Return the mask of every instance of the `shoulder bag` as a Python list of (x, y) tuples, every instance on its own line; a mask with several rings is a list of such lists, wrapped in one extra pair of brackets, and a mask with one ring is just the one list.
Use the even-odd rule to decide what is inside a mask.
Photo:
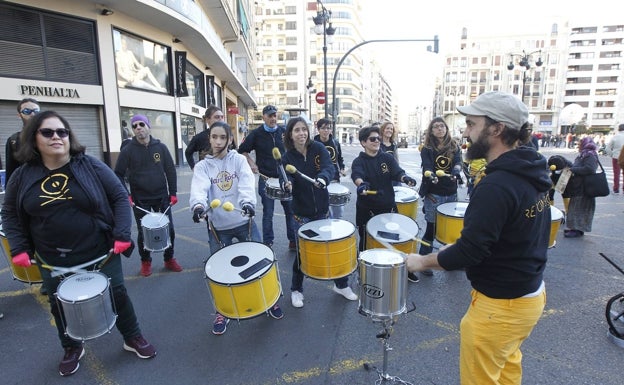
[(584, 195), (590, 197), (601, 197), (608, 196), (610, 192), (605, 170), (598, 159), (598, 164), (602, 172), (583, 176), (583, 183)]

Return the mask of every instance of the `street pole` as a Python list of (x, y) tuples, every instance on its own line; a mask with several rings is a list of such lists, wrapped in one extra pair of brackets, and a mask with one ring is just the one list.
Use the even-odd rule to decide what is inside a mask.
[[(335, 97), (336, 93), (336, 87), (337, 75), (341, 66), (348, 56), (356, 49), (364, 45), (371, 43), (398, 42), (434, 42), (433, 52), (437, 54), (438, 52), (439, 40), (436, 34), (433, 39), (381, 39), (364, 41), (356, 45), (347, 51), (338, 62), (333, 76), (332, 93), (332, 132), (334, 137), (336, 137), (337, 106)], [(326, 117), (327, 115), (327, 90), (326, 92)]]

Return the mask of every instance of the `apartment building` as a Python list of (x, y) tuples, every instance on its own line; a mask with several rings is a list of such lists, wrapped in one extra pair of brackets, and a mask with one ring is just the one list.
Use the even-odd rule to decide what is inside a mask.
[[(166, 144), (178, 163), (183, 164), (185, 146), (195, 133), (204, 129), (202, 118), (205, 108), (211, 104), (219, 105), (227, 114), (227, 121), (239, 135), (239, 124), (247, 120), (247, 111), (256, 104), (252, 86), (256, 84), (255, 47), (252, 30), (254, 23), (250, 0), (181, 0), (177, 1), (93, 0), (22, 0), (0, 2), (0, 47), (3, 53), (0, 64), (0, 138), (3, 142), (22, 127), (16, 111), (16, 103), (27, 96), (37, 99), (43, 108), (56, 110), (67, 118), (80, 141), (87, 146), (87, 152), (114, 165), (122, 140), (130, 135), (130, 118), (137, 113), (147, 115), (152, 122), (152, 134)], [(4, 146), (0, 146), (0, 156), (5, 157)]]

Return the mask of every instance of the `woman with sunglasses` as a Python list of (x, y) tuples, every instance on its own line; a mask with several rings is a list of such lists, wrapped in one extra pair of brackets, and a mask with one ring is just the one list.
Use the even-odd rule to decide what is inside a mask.
[[(109, 167), (102, 162), (85, 154), (85, 147), (79, 143), (68, 122), (55, 111), (44, 111), (34, 116), (22, 132), (17, 157), (24, 164), (16, 170), (8, 185), (2, 210), (3, 229), (9, 242), (13, 263), (18, 266), (29, 267), (34, 259), (40, 270), (44, 285), (47, 289), (51, 312), (54, 318), (61, 344), (65, 352), (59, 367), (59, 373), (63, 376), (71, 375), (79, 369), (79, 361), (85, 354), (83, 342), (70, 338), (65, 334), (62, 312), (59, 308), (55, 294), (61, 278), (52, 276), (52, 270), (70, 269), (80, 266), (86, 270), (97, 270), (109, 277), (117, 316), (116, 325), (124, 339), (123, 349), (136, 353), (141, 358), (153, 358), (156, 354), (155, 348), (143, 338), (131, 301), (125, 288), (120, 253), (129, 256), (132, 250), (130, 208), (125, 188)], [(107, 256), (101, 262), (98, 257)]]
[(364, 251), (365, 235), (365, 226), (369, 219), (378, 214), (397, 212), (393, 185), (393, 181), (402, 182), (412, 186), (416, 186), (416, 180), (406, 175), (404, 170), (400, 167), (393, 155), (379, 150), (381, 138), (379, 126), (370, 126), (361, 129), (358, 134), (359, 140), (364, 150), (353, 160), (351, 177), (357, 188), (356, 215), (356, 223), (360, 238), (359, 247), (360, 251)]

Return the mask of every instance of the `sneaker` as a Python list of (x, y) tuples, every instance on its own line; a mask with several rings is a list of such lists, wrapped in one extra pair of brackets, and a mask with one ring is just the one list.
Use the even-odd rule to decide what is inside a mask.
[(569, 230), (568, 232), (564, 232), (564, 237), (569, 238), (575, 238), (583, 236), (583, 232), (576, 230)]
[(291, 294), (291, 302), (293, 307), (300, 308), (304, 306), (304, 297), (302, 293), (298, 291), (293, 291)]
[(275, 319), (279, 320), (279, 319), (283, 318), (284, 315), (282, 310), (281, 309), (278, 304), (276, 304), (268, 311), (270, 316)]
[(295, 251), (296, 249), (296, 242), (294, 241), (290, 241), (289, 244), (289, 250), (291, 251)]
[(415, 283), (419, 282), (419, 278), (416, 274), (412, 272), (408, 272), (408, 273), (407, 277), (409, 282), (411, 282)]
[(351, 288), (347, 286), (347, 287), (339, 289), (334, 284), (333, 291), (336, 293), (341, 295), (345, 298), (352, 301), (358, 300), (358, 296), (353, 292)]
[(134, 352), (139, 358), (146, 359), (154, 357), (157, 353), (155, 347), (145, 340), (141, 334), (137, 336), (132, 338), (124, 341), (123, 349), (127, 351)]
[(165, 261), (164, 266), (165, 264), (165, 268), (171, 271), (176, 272), (180, 272), (184, 269), (176, 262), (178, 261), (174, 258), (172, 258), (170, 259)]
[(142, 260), (141, 265), (140, 275), (147, 277), (151, 275), (152, 274), (151, 265), (151, 261), (143, 261)]
[(433, 271), (431, 269), (427, 269), (422, 271), (421, 270), (422, 275), (430, 277), (433, 276)]
[(227, 328), (227, 324), (229, 323), (230, 319), (225, 317), (221, 314), (217, 313), (213, 326), (212, 333), (216, 335), (221, 335), (225, 333)]
[(81, 345), (79, 346), (64, 347), (65, 351), (64, 356), (62, 360), (59, 365), (59, 372), (61, 376), (68, 376), (75, 373), (79, 368), (79, 360), (84, 356), (85, 352), (84, 347)]

